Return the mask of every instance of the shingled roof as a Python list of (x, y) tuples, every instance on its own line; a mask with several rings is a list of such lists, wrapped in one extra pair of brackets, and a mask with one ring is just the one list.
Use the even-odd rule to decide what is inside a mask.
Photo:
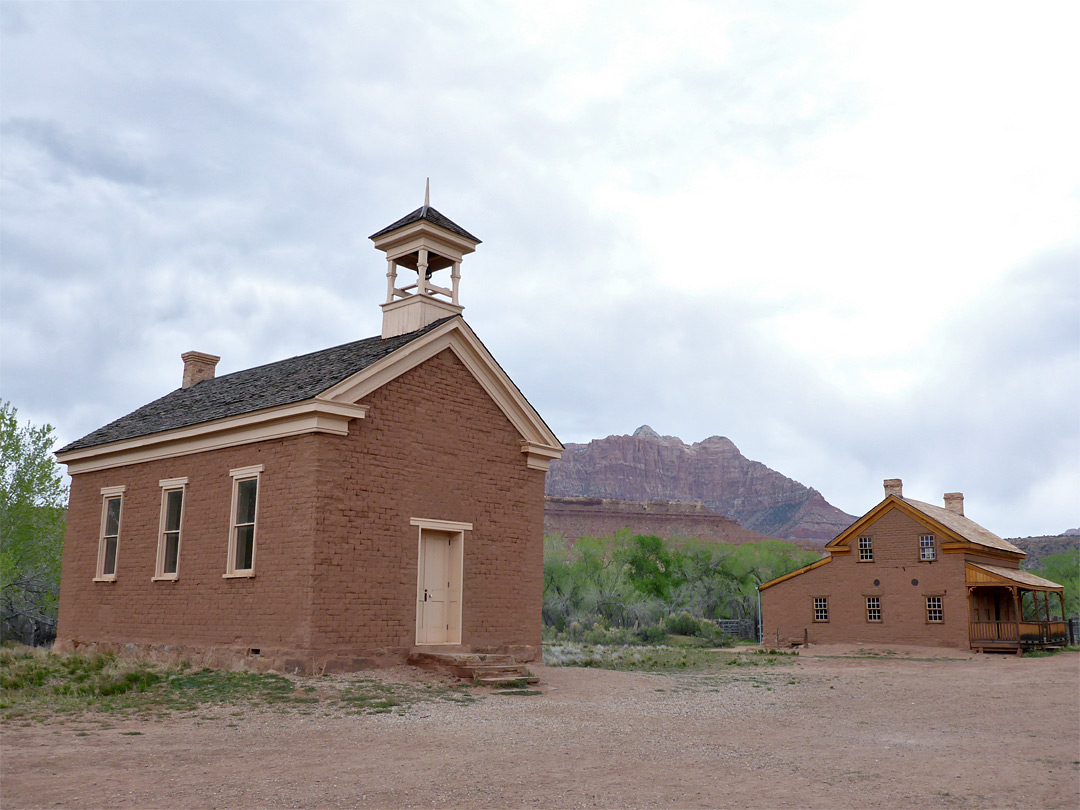
[(450, 319), (445, 317), (417, 331), (385, 339), (377, 336), (202, 381), (188, 388), (180, 388), (92, 432), (57, 451), (63, 453), (157, 433), (298, 402), (312, 398), (429, 332)]
[(427, 221), (474, 242), (480, 244), (480, 240), (430, 206), (424, 205), (404, 217), (371, 235), (369, 239), (374, 239), (410, 224), (423, 220)]
[(946, 508), (903, 497), (903, 501), (932, 519), (969, 541), (983, 546), (1024, 555), (1023, 550), (1003, 539), (966, 517)]

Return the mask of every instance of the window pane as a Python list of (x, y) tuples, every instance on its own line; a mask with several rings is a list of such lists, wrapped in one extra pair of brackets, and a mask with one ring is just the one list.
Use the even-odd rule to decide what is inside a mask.
[(180, 527), (183, 494), (183, 490), (174, 490), (167, 493), (165, 528), (166, 531), (178, 531)]
[(254, 523), (255, 519), (257, 486), (257, 479), (250, 479), (237, 482), (237, 507), (236, 524)]
[(165, 534), (165, 556), (163, 568), (163, 573), (170, 574), (175, 574), (177, 570), (179, 539), (179, 532), (170, 532)]
[(116, 536), (119, 532), (119, 525), (121, 498), (111, 498), (107, 500), (107, 511), (105, 531), (105, 536)]
[(247, 526), (238, 526), (236, 529), (236, 553), (234, 566), (236, 570), (248, 570), (252, 568), (254, 533), (254, 525)]
[(105, 555), (103, 565), (102, 573), (106, 575), (115, 574), (116, 548), (117, 541), (116, 538), (107, 538), (105, 542)]

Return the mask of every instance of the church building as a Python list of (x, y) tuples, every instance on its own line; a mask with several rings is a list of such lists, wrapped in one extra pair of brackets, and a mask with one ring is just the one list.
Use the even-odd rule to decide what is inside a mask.
[(426, 204), (370, 237), (387, 260), (387, 289), (380, 335), (216, 377), (217, 355), (186, 351), (181, 387), (62, 448), (56, 455), (72, 475), (56, 649), (139, 649), (296, 672), (347, 670), (403, 660), (419, 651), (510, 654), (524, 662), (540, 656), (544, 489), (547, 466), (564, 448), (462, 317), (459, 293), (462, 261), (481, 241), (430, 206)]

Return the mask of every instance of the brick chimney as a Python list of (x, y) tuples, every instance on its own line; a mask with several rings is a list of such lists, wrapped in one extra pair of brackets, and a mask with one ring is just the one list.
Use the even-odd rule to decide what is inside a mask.
[(902, 498), (902, 480), (897, 478), (892, 479), (887, 479), (883, 480), (885, 496), (893, 495)]
[(944, 502), (945, 508), (961, 516), (965, 515), (963, 503), (964, 499), (963, 493), (956, 492), (944, 493)]
[(216, 366), (221, 357), (196, 351), (188, 351), (181, 355), (184, 365), (184, 369), (182, 381), (182, 388), (188, 388), (204, 380), (214, 378)]

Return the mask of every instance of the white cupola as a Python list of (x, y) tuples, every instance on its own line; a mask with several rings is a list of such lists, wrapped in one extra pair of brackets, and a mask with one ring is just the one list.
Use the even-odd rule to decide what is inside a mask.
[[(463, 256), (474, 251), (481, 241), (430, 206), (430, 186), (428, 182), (425, 192), (424, 205), (370, 237), (377, 249), (387, 254), (387, 299), (381, 306), (383, 313), (382, 339), (416, 331), (437, 320), (462, 313), (463, 309), (459, 302), (460, 267)], [(401, 267), (417, 273), (416, 282), (398, 287), (398, 272)], [(451, 268), (449, 287), (439, 285), (432, 280), (434, 273), (446, 268)]]

